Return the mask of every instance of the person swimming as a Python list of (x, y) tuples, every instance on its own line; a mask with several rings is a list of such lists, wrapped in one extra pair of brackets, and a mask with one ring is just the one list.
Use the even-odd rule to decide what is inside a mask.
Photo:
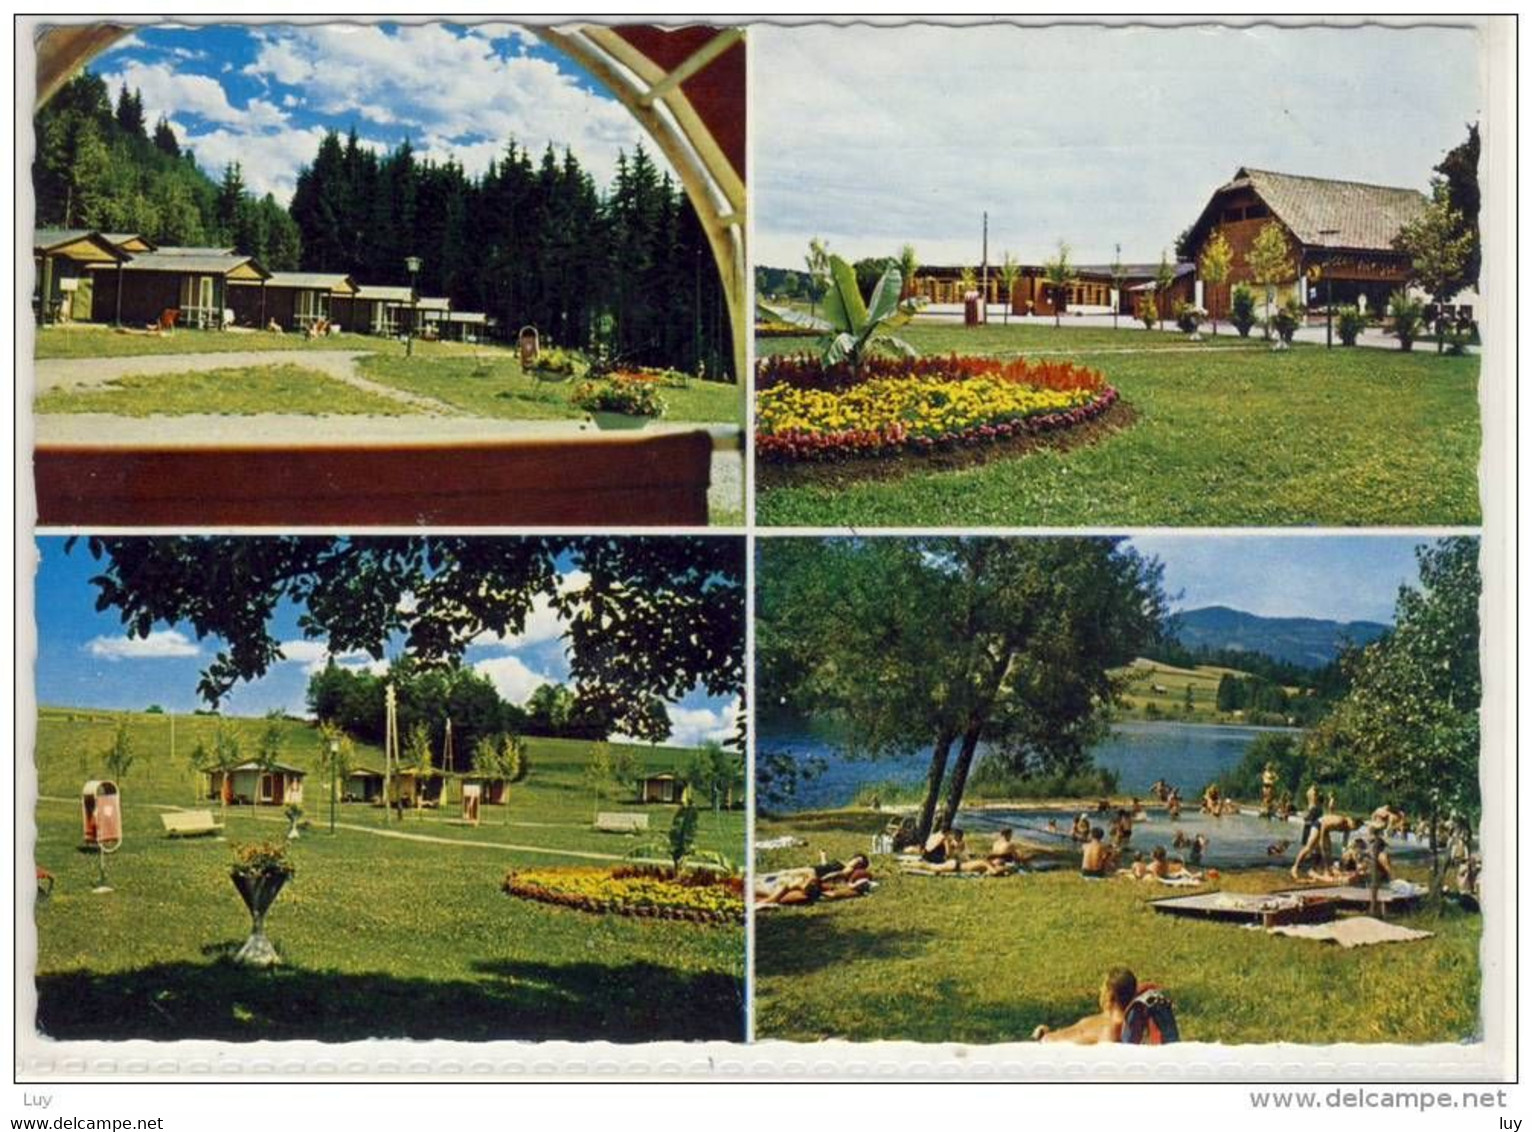
[(1204, 855), (1210, 843), (1207, 837), (1199, 832), (1191, 842), (1188, 853), (1188, 863), (1193, 866), (1201, 866)]
[(1073, 823), (1070, 834), (1072, 840), (1083, 843), (1090, 839), (1091, 831), (1091, 823), (1087, 813), (1081, 812)]

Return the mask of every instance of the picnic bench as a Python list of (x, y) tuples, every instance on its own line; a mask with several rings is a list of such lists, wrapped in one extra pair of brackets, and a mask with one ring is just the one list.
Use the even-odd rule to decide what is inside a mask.
[(173, 838), (201, 836), (223, 832), (224, 826), (216, 822), (211, 811), (207, 810), (165, 812), (160, 815), (167, 835)]
[(648, 815), (639, 813), (601, 812), (596, 815), (594, 827), (597, 831), (630, 834), (635, 834), (648, 831), (649, 826)]

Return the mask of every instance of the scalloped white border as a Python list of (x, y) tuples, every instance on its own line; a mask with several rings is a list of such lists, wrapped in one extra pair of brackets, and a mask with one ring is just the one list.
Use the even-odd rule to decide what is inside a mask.
[[(1281, 1082), (1503, 1082), (1516, 1076), (1514, 941), (1517, 861), (1510, 851), (1491, 857), (1506, 866), (1484, 876), (1487, 892), (1481, 960), (1483, 1041), (1459, 1045), (1225, 1046), (1191, 1042), (1149, 1051), (1141, 1047), (1065, 1047), (1027, 1043), (973, 1046), (908, 1043), (583, 1043), (366, 1041), (353, 1043), (55, 1042), (33, 1030), (35, 931), (28, 899), (14, 909), (15, 1082), (260, 1082), (581, 1080), (1003, 1081), (1098, 1083)], [(1515, 446), (1514, 253), (1510, 256), (1515, 178), (1515, 25), (1508, 17), (1419, 19), (1379, 16), (1358, 18), (1153, 17), (1003, 17), (1007, 23), (1114, 23), (1193, 24), (1446, 23), (1480, 28), (1484, 96), (1483, 137), (1485, 326), (1480, 402), (1483, 425), (1481, 558), (1484, 582), (1484, 843), (1514, 849), (1515, 683)], [(31, 482), (30, 360), (34, 340), (28, 305), (18, 287), (14, 295), (17, 360), (14, 469), (16, 490), (15, 632), (17, 675), (29, 674), (35, 661), (36, 626), (32, 613), (35, 508)], [(89, 22), (93, 16), (18, 17), (15, 22), (15, 203), (18, 228), (30, 225), (31, 109), (36, 76), (30, 37), (41, 23)], [(33, 838), (35, 702), (29, 679), (16, 685), (15, 893), (29, 893)], [(271, 22), (426, 22), (450, 17), (283, 15)], [(1156, 529), (1158, 533), (1309, 536), (1340, 532), (1309, 529)], [(182, 23), (267, 22), (261, 17), (222, 14), (177, 18)], [(1429, 534), (1446, 532), (1394, 528), (1344, 531), (1348, 534)], [(912, 16), (833, 20), (883, 25), (914, 22)], [(920, 18), (950, 24), (998, 22), (1000, 17)], [(832, 22), (819, 17), (774, 17), (746, 22)], [(747, 514), (754, 515), (754, 468), (747, 468)], [(575, 22), (573, 16), (515, 18), (518, 23)], [(19, 244), (15, 249), (18, 280), (31, 268)], [(635, 22), (639, 16), (577, 18), (584, 22)], [(1024, 535), (1037, 529), (985, 529), (969, 533)], [(770, 537), (822, 532), (771, 528)], [(747, 541), (751, 572), (757, 531), (751, 526)], [(754, 951), (753, 919), (747, 926), (747, 957)], [(753, 977), (747, 964), (747, 1003), (753, 1001)], [(126, 22), (161, 22), (154, 18), (113, 16)], [(748, 632), (753, 670), (753, 607)]]

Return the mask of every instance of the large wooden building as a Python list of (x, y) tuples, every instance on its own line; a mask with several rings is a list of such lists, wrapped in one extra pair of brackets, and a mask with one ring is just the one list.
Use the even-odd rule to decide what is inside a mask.
[(1186, 247), (1196, 264), (1215, 233), (1221, 233), (1234, 253), (1229, 280), (1215, 288), (1204, 284), (1202, 305), (1218, 318), (1227, 315), (1232, 285), (1252, 282), (1246, 258), (1260, 230), (1272, 221), (1279, 225), (1287, 241), (1294, 276), (1281, 287), (1284, 297), (1293, 294), (1309, 306), (1330, 301), (1381, 313), (1391, 292), (1406, 285), (1410, 275), (1410, 258), (1392, 246), (1401, 229), (1428, 207), (1428, 198), (1418, 190), (1287, 174), (1241, 167), (1230, 181), (1216, 189), (1189, 232)]
[(165, 311), (178, 311), (176, 326), (205, 329), (222, 327), (229, 304), (231, 284), (258, 283), (271, 276), (253, 257), (218, 249), (161, 248), (134, 255), (116, 267), (94, 272), (92, 312), (93, 321), (145, 324), (157, 322)]

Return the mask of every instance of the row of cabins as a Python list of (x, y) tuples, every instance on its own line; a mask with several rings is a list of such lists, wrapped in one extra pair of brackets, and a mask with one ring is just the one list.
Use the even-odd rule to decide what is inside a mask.
[[(252, 761), (205, 771), (205, 798), (225, 805), (282, 806), (303, 804), (305, 770), (279, 762), (261, 763)], [(411, 769), (393, 773), (394, 793), (400, 803), (408, 807), (432, 807), (461, 804), (464, 785), (479, 784), (481, 804), (503, 805), (509, 802), (509, 780), (470, 774), (421, 774)], [(339, 787), (340, 801), (383, 805), (385, 774), (372, 768), (358, 767), (350, 770)], [(635, 785), (635, 802), (658, 804), (679, 804), (685, 788), (685, 782), (673, 773), (663, 772), (644, 776)], [(732, 795), (725, 804), (733, 805)]]
[[(1041, 266), (1025, 265), (1009, 295), (993, 266), (987, 274), (987, 302), (1006, 303), (1015, 314), (1053, 315), (1056, 308), (1086, 313), (1136, 314), (1147, 300), (1155, 301), (1163, 318), (1172, 318), (1177, 303), (1191, 303), (1219, 318), (1227, 317), (1233, 286), (1254, 283), (1246, 258), (1260, 230), (1275, 221), (1285, 238), (1293, 275), (1277, 287), (1277, 302), (1293, 297), (1306, 306), (1354, 305), (1366, 312), (1382, 313), (1392, 292), (1409, 286), (1412, 262), (1393, 245), (1402, 229), (1426, 209), (1429, 199), (1419, 190), (1297, 175), (1240, 167), (1229, 181), (1216, 188), (1184, 239), (1185, 261), (1176, 263), (1174, 283), (1157, 295), (1158, 264), (1125, 264), (1121, 288), (1108, 265), (1077, 266), (1077, 280), (1057, 296)], [(962, 267), (921, 267), (907, 293), (938, 303), (963, 302)], [(1228, 278), (1215, 286), (1200, 278), (1199, 266), (1208, 245), (1220, 234), (1234, 253)], [(1460, 295), (1456, 312), (1471, 316), (1476, 295)]]
[(305, 332), (319, 324), (357, 333), (391, 336), (412, 333), (417, 336), (480, 340), (491, 330), (483, 312), (454, 311), (447, 297), (416, 296), (408, 286), (362, 285), (345, 273), (267, 271), (254, 257), (221, 247), (157, 246), (140, 235), (79, 229), (41, 229), (33, 237), (37, 284), (33, 308), (42, 323), (84, 321), (122, 325), (162, 325), (173, 310), (173, 325), (207, 330), (235, 326)]

